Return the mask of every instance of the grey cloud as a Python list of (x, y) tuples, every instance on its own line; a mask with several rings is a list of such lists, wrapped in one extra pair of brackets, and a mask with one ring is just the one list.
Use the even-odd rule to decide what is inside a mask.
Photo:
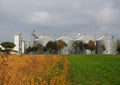
[[(5, 40), (9, 40), (9, 36), (11, 41), (12, 39), (14, 34), (16, 34), (20, 32), (23, 32), (23, 37), (28, 38), (30, 38), (30, 35), (33, 29), (39, 29), (39, 33), (54, 33), (58, 32), (63, 33), (68, 32), (66, 33), (76, 32), (93, 33), (97, 32), (98, 33), (104, 33), (102, 32), (108, 33), (112, 32), (117, 33), (119, 32), (120, 22), (120, 11), (119, 0), (0, 0), (0, 29), (2, 30), (0, 33), (1, 34), (0, 39), (1, 41)], [(104, 11), (105, 8), (110, 2), (112, 5), (111, 9), (106, 13), (105, 14), (106, 10)], [(111, 14), (111, 15), (108, 14), (112, 13)], [(106, 21), (106, 22), (103, 21), (107, 20)], [(114, 17), (115, 15), (115, 19)], [(5, 35), (6, 33), (6, 37)]]

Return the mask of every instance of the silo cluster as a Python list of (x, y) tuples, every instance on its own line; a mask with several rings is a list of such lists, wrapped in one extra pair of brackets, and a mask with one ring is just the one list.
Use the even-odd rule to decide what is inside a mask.
[[(76, 39), (76, 41), (81, 42), (84, 44), (87, 44), (91, 39), (95, 44), (95, 40), (91, 37), (87, 35), (84, 35)], [(85, 54), (91, 54), (91, 51), (87, 49), (84, 49), (82, 53)], [(80, 51), (79, 50), (79, 52), (80, 52)], [(93, 51), (93, 53), (94, 53), (94, 52)]]
[[(119, 42), (118, 40), (111, 36), (107, 35), (105, 35), (97, 39), (95, 39), (88, 35), (84, 34), (84, 35), (77, 37), (79, 38), (74, 39), (66, 35), (63, 35), (55, 39), (52, 38), (46, 35), (41, 35), (41, 36), (37, 38), (32, 41), (31, 40), (32, 46), (38, 46), (36, 45), (40, 44), (44, 47), (46, 47), (46, 44), (50, 41), (54, 41), (61, 40), (63, 41), (68, 45), (66, 46), (62, 49), (61, 49), (60, 53), (63, 54), (76, 54), (74, 53), (81, 54), (117, 54), (117, 45)], [(76, 50), (74, 45), (73, 45), (76, 40), (78, 43), (81, 42), (84, 44), (88, 44), (90, 42), (88, 41), (93, 41), (95, 45), (95, 49), (96, 50), (92, 51), (89, 49), (84, 49), (82, 52), (77, 46), (77, 50)], [(26, 44), (25, 48), (27, 46), (28, 48), (28, 44), (26, 42), (25, 46)], [(29, 40), (29, 45), (31, 45), (30, 42)]]
[(97, 38), (96, 45), (97, 50), (96, 48), (97, 54), (116, 54), (117, 52), (117, 47), (116, 47), (118, 43), (118, 40), (113, 38), (113, 37), (106, 35), (103, 36), (98, 39)]

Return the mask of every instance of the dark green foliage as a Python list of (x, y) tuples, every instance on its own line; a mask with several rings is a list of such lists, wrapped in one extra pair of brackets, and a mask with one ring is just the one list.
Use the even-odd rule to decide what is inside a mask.
[(12, 42), (3, 42), (2, 41), (1, 46), (5, 48), (5, 51), (8, 55), (11, 49), (12, 50), (15, 46), (16, 45)]
[(26, 53), (28, 53), (32, 51), (32, 47), (29, 46), (26, 50)]
[(51, 53), (52, 53), (53, 50), (56, 50), (56, 43), (52, 42), (54, 41), (49, 41), (46, 45), (46, 47), (50, 54)]
[(76, 47), (77, 47), (79, 42), (78, 41), (74, 41), (73, 46)]
[(84, 46), (85, 49), (89, 49), (89, 45), (85, 43)]
[(53, 43), (54, 42), (50, 41), (46, 44), (46, 48), (48, 49), (52, 49), (53, 47)]
[(74, 53), (77, 54), (78, 53), (78, 49), (76, 48), (78, 48), (78, 44), (79, 42), (78, 41), (74, 41), (73, 45), (74, 49)]
[(49, 41), (46, 45), (46, 50), (50, 52), (48, 53), (52, 53), (55, 49), (56, 51), (56, 46), (57, 48), (56, 43), (52, 42), (54, 41)]
[(84, 50), (84, 46), (83, 42), (79, 42), (78, 45), (79, 48), (82, 52)]
[(26, 50), (27, 53), (32, 52), (40, 52), (44, 50), (44, 47), (40, 44), (36, 44), (38, 45), (31, 47), (30, 45)]
[(82, 52), (84, 50), (84, 46), (83, 42), (75, 41), (73, 44), (73, 45), (75, 49), (75, 53), (78, 53), (78, 49)]
[(47, 50), (47, 48), (45, 47), (43, 47), (43, 51), (46, 52)]
[(15, 47), (15, 44), (12, 42), (3, 42), (1, 43), (2, 47), (4, 47), (6, 49), (11, 49)]
[(37, 51), (37, 47), (35, 46), (33, 46), (32, 49), (33, 52), (36, 52)]

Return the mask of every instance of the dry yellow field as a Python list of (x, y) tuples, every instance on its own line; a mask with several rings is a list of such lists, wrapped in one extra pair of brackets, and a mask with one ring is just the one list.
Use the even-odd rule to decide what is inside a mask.
[(10, 55), (6, 56), (4, 55), (0, 55), (0, 85), (67, 85), (69, 83), (67, 79), (67, 75), (69, 68), (69, 63), (65, 55)]

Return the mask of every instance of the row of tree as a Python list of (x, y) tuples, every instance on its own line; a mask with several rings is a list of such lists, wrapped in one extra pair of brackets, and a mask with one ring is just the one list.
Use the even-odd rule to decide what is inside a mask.
[[(56, 40), (58, 41), (49, 41), (46, 45), (46, 47), (43, 47), (42, 44), (37, 44), (37, 45), (32, 47), (28, 47), (26, 50), (26, 53), (32, 52), (43, 53), (45, 52), (50, 53), (60, 53), (61, 49), (65, 48), (67, 45), (64, 41), (60, 40)], [(73, 44), (74, 50), (75, 48), (75, 52), (76, 54), (79, 50), (81, 52), (85, 50), (86, 49), (90, 50), (92, 51), (90, 52), (95, 51), (96, 47), (96, 45), (94, 41), (90, 40), (89, 41), (88, 43), (78, 42), (80, 41), (75, 41)], [(5, 49), (3, 50), (0, 48), (0, 51), (2, 51), (6, 52), (8, 55), (10, 51), (13, 50), (14, 46), (15, 48), (15, 44), (12, 42), (2, 42), (0, 45)], [(118, 43), (117, 46), (117, 50), (120, 55), (120, 43)], [(105, 51), (106, 49), (107, 48), (103, 45), (100, 46), (100, 47), (102, 51)]]
[(55, 41), (49, 41), (46, 45), (46, 47), (43, 47), (41, 43), (40, 45), (40, 43), (35, 46), (31, 47), (29, 47), (26, 49), (26, 53), (34, 52), (35, 54), (35, 52), (40, 53), (46, 52), (49, 53), (57, 53), (66, 46), (68, 45), (64, 42), (65, 41), (59, 40)]
[[(27, 53), (31, 52), (44, 53), (42, 52), (55, 53), (61, 53), (61, 50), (68, 45), (64, 42), (65, 41), (59, 40), (55, 41), (49, 41), (46, 45), (46, 47), (44, 47), (40, 44), (36, 44), (38, 45), (32, 47), (28, 47), (26, 50)], [(91, 52), (95, 50), (96, 49), (96, 45), (95, 45), (94, 41), (91, 40), (87, 43), (85, 43), (77, 41), (76, 40), (73, 44), (73, 46), (76, 54), (78, 51), (79, 49), (80, 51), (81, 52), (86, 49), (91, 50)]]
[[(46, 47), (43, 47), (42, 44), (38, 44), (38, 45), (32, 47), (28, 47), (26, 50), (27, 53), (32, 52), (43, 53), (47, 52), (45, 53), (56, 53), (57, 54), (62, 52), (60, 51), (68, 45), (64, 42), (65, 41), (59, 40), (55, 41), (49, 41), (46, 45)], [(86, 49), (91, 51), (91, 53), (96, 50), (96, 45), (94, 41), (90, 40), (89, 39), (88, 43), (84, 43), (81, 41), (74, 41), (73, 45), (74, 49), (73, 49), (75, 54), (82, 53), (86, 50)], [(100, 51), (105, 51), (106, 49), (105, 45), (101, 45), (99, 48), (102, 50)], [(120, 55), (120, 42), (117, 46), (117, 50)]]
[(78, 51), (82, 52), (86, 49), (90, 50), (92, 51), (90, 52), (95, 51), (96, 47), (95, 43), (93, 43), (95, 42), (91, 40), (90, 39), (88, 43), (83, 43), (82, 41), (78, 42), (80, 41), (75, 41), (73, 44), (73, 45), (75, 49), (75, 53), (79, 52)]

